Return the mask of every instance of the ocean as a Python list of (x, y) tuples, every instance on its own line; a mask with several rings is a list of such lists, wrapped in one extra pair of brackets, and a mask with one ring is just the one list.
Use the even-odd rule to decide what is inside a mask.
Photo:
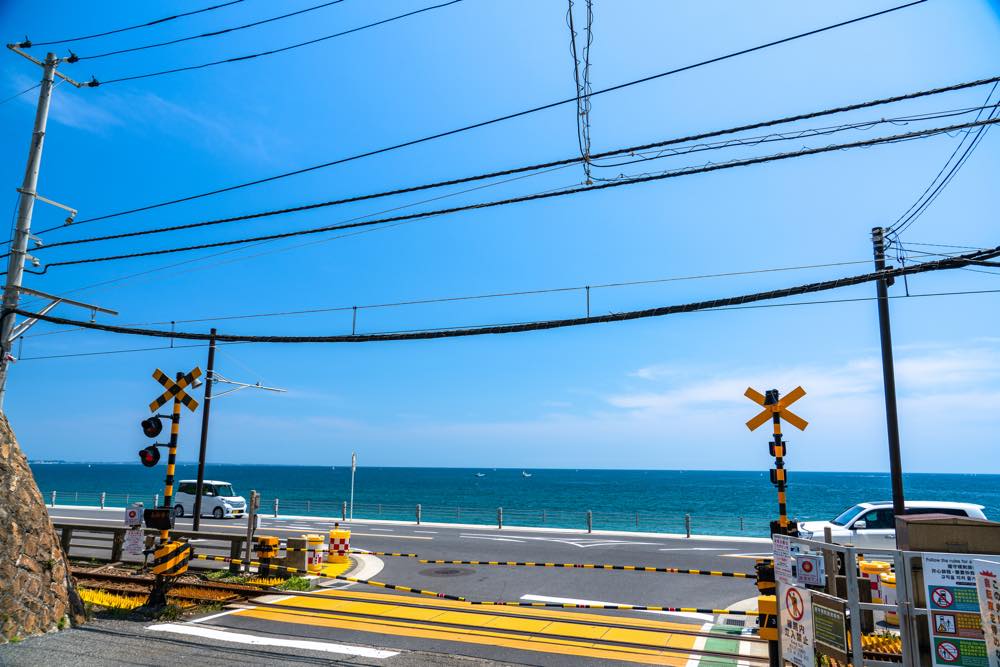
[[(764, 536), (770, 519), (776, 518), (776, 493), (766, 474), (758, 471), (712, 471), (549, 469), (526, 470), (498, 469), (358, 467), (355, 482), (354, 513), (355, 518), (415, 520), (418, 503), (423, 521), (496, 524), (498, 508), (503, 508), (503, 524), (585, 528), (589, 509), (594, 529), (684, 532), (687, 514), (694, 534)], [(232, 465), (208, 465), (205, 478), (231, 482), (238, 493), (248, 497), (252, 488), (262, 495), (261, 513), (272, 514), (276, 498), (281, 513), (339, 517), (350, 494), (350, 467)], [(137, 464), (32, 463), (32, 471), (48, 503), (54, 490), (57, 504), (97, 505), (103, 491), (108, 506), (124, 506), (126, 502), (143, 501), (148, 508), (163, 489), (164, 465), (146, 469)], [(789, 472), (788, 515), (802, 520), (831, 518), (846, 507), (860, 501), (890, 499), (889, 475), (881, 473), (794, 472)], [(909, 499), (965, 501), (985, 505), (987, 517), (1000, 521), (1000, 475), (907, 474), (903, 483)], [(177, 464), (177, 480), (196, 478), (196, 464)]]

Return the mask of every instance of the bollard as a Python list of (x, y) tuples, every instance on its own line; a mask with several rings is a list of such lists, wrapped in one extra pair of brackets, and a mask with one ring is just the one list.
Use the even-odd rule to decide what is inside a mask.
[(417, 504), (416, 507), (416, 524), (420, 526), (421, 520), (421, 510), (422, 512), (421, 504)]
[(544, 525), (546, 521), (546, 510), (543, 509), (542, 512), (542, 524)]
[(159, 507), (159, 494), (157, 493), (158, 494), (154, 494), (154, 507)]
[(126, 508), (129, 504), (129, 500), (130, 494), (126, 494), (125, 497), (125, 502)]
[(51, 506), (54, 507), (56, 503), (57, 492), (54, 489), (51, 493)]
[(686, 537), (689, 538), (691, 537), (691, 519), (690, 514), (685, 514), (685, 527)]
[(346, 521), (347, 517), (347, 503), (346, 501), (342, 501), (342, 520)]
[(277, 497), (274, 499), (273, 506), (273, 512), (274, 518), (278, 518), (279, 508), (279, 500)]
[(380, 502), (378, 505), (378, 515), (381, 516), (382, 512), (382, 505)]
[(587, 523), (587, 532), (592, 534), (592, 527), (593, 522), (592, 511), (588, 510), (586, 515)]
[(739, 518), (740, 531), (742, 532), (744, 529), (744, 519), (742, 515)]
[(497, 517), (498, 529), (502, 529), (503, 525), (503, 511), (502, 507), (497, 507)]
[(306, 508), (307, 513), (310, 513), (311, 511), (311, 502), (312, 501), (308, 500), (306, 501), (307, 509)]
[(101, 492), (100, 497), (100, 508), (105, 510), (106, 493), (107, 492)]

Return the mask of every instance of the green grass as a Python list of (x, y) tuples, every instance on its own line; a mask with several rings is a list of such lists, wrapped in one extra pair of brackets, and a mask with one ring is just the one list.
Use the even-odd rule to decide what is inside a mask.
[(282, 590), (301, 591), (305, 591), (311, 588), (310, 580), (303, 577), (294, 576), (275, 587)]

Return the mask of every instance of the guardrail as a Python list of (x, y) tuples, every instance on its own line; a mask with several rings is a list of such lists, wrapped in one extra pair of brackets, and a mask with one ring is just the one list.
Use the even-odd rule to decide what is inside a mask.
[[(54, 527), (60, 535), (60, 539), (64, 552), (72, 558), (94, 558), (111, 562), (134, 561), (142, 561), (142, 556), (133, 556), (129, 559), (124, 552), (124, 541), (126, 528), (122, 527), (79, 525), (53, 522)], [(245, 536), (224, 533), (196, 532), (172, 530), (171, 537), (197, 539), (198, 552), (223, 554), (231, 558), (239, 558), (245, 542)], [(150, 541), (159, 535), (159, 530), (144, 529), (148, 548)], [(231, 565), (230, 570), (238, 573), (238, 566)]]
[[(624, 530), (681, 534), (752, 536), (769, 536), (769, 519), (736, 515), (719, 515), (667, 514), (637, 510), (631, 511), (605, 511), (585, 509), (532, 509), (442, 506), (418, 504), (354, 503), (353, 516), (358, 519), (376, 519), (400, 521), (496, 525), (499, 529), (508, 526), (568, 528), (588, 530)], [(349, 518), (351, 509), (346, 501), (275, 498), (261, 499), (260, 512), (263, 516), (296, 515)], [(159, 505), (159, 495), (126, 494), (62, 491), (53, 490), (44, 494), (51, 505), (70, 504), (102, 508), (127, 505), (137, 501)]]

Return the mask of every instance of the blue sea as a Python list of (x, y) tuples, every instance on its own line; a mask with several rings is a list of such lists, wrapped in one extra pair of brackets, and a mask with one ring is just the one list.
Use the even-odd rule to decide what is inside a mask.
[[(354, 505), (355, 518), (414, 520), (419, 503), (423, 521), (495, 524), (498, 508), (503, 508), (504, 525), (538, 525), (584, 529), (590, 510), (594, 529), (682, 532), (688, 514), (693, 533), (758, 536), (766, 534), (768, 524), (776, 515), (776, 493), (766, 473), (733, 471), (609, 470), (533, 469), (526, 477), (520, 469), (358, 467), (356, 474)], [(205, 478), (231, 482), (238, 493), (248, 497), (252, 488), (262, 495), (261, 513), (271, 514), (277, 497), (280, 513), (339, 517), (350, 494), (350, 467), (232, 465), (208, 465)], [(32, 470), (48, 503), (54, 490), (59, 504), (97, 505), (101, 491), (106, 493), (107, 506), (120, 506), (136, 500), (152, 505), (156, 493), (162, 494), (164, 465), (151, 470), (135, 464), (78, 464), (32, 463)], [(890, 485), (887, 473), (792, 472), (789, 476), (788, 514), (801, 520), (830, 518), (844, 508), (859, 501), (890, 499)], [(1000, 521), (1000, 475), (907, 474), (903, 482), (909, 499), (966, 501), (985, 505), (987, 517)], [(195, 464), (178, 464), (177, 479), (195, 479)]]

